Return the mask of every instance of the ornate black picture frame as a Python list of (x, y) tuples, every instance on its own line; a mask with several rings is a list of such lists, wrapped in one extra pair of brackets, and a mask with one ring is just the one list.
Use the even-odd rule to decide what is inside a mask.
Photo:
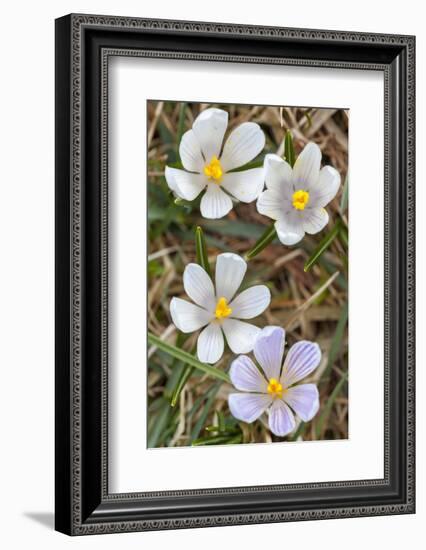
[[(56, 20), (56, 529), (67, 534), (75, 535), (257, 523), (415, 513), (414, 493), (414, 243), (415, 127), (415, 38), (407, 36), (160, 20), (73, 14)], [(344, 68), (381, 71), (384, 75), (385, 241), (385, 294), (384, 479), (372, 480), (148, 493), (112, 494), (108, 493), (107, 442), (108, 429), (107, 278), (107, 194), (108, 190), (107, 147), (108, 101), (107, 91), (108, 58), (116, 55), (161, 58)]]

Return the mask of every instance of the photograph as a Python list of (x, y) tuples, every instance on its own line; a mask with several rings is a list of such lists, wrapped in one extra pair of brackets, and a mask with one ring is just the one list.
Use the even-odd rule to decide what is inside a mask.
[(147, 334), (141, 334), (141, 340), (147, 339), (147, 448), (154, 448), (343, 440), (349, 438), (348, 301), (349, 237), (348, 165), (350, 109), (335, 107), (201, 103), (152, 99), (147, 101), (147, 328)]

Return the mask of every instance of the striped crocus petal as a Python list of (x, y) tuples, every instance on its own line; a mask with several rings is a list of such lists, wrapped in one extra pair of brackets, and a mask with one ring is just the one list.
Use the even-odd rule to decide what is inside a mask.
[(271, 430), (275, 435), (279, 437), (283, 437), (294, 430), (295, 426), (295, 419), (293, 414), (290, 409), (283, 400), (279, 399), (275, 399), (269, 411), (269, 426)]
[(283, 357), (285, 341), (285, 331), (281, 327), (275, 326), (267, 326), (262, 329), (255, 342), (254, 347), (254, 354), (257, 361), (262, 368), (268, 380), (272, 378), (279, 380)]
[(264, 411), (268, 408), (272, 401), (270, 395), (249, 393), (234, 393), (229, 395), (228, 400), (229, 407), (232, 415), (239, 420), (249, 423), (251, 423), (258, 419)]
[(231, 363), (230, 376), (232, 383), (236, 389), (245, 392), (267, 393), (267, 384), (266, 380), (259, 370), (250, 358), (244, 355), (241, 355)]
[(283, 399), (296, 413), (302, 421), (307, 422), (311, 420), (315, 416), (319, 409), (319, 393), (316, 384), (300, 384), (288, 389), (285, 393)]
[(300, 341), (293, 345), (290, 349), (286, 357), (281, 377), (281, 381), (284, 386), (288, 387), (297, 382), (303, 379), (317, 368), (321, 359), (321, 351), (317, 343), (306, 341)]

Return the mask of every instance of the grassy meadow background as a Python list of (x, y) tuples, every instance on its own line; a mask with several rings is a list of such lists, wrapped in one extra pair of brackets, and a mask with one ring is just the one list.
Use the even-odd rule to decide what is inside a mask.
[[(250, 321), (259, 326), (278, 325), (286, 329), (286, 352), (294, 342), (305, 339), (317, 342), (322, 350), (322, 363), (307, 380), (317, 382), (320, 394), (320, 410), (310, 423), (301, 423), (293, 433), (284, 438), (275, 437), (261, 419), (249, 425), (234, 419), (228, 410), (227, 397), (233, 387), (193, 369), (152, 346), (148, 346), (148, 447), (226, 444), (298, 440), (343, 439), (348, 438), (348, 336), (347, 329), (348, 307), (348, 232), (347, 176), (348, 158), (348, 111), (333, 109), (276, 107), (149, 101), (147, 105), (148, 173), (148, 331), (172, 344), (194, 354), (198, 332), (188, 335), (178, 334), (170, 318), (169, 306), (172, 296), (186, 298), (181, 277), (186, 264), (195, 261), (194, 229), (199, 224), (203, 229), (207, 244), (210, 263), (214, 266), (216, 256), (222, 252), (233, 252), (244, 256), (272, 221), (258, 213), (254, 202), (250, 204), (237, 203), (225, 218), (218, 220), (202, 219), (199, 210), (200, 197), (192, 203), (176, 201), (164, 178), (164, 166), (179, 163), (178, 148), (181, 135), (189, 129), (200, 111), (213, 105), (229, 112), (229, 124), (225, 139), (231, 130), (244, 121), (258, 122), (266, 136), (266, 146), (258, 160), (268, 153), (284, 154), (284, 136), (289, 129), (292, 133), (296, 156), (310, 140), (316, 142), (322, 150), (322, 165), (330, 164), (341, 173), (342, 183), (336, 198), (326, 207), (330, 215), (329, 225), (317, 235), (308, 235), (293, 247), (285, 247), (277, 239), (249, 262), (244, 287), (265, 283), (272, 292), (271, 305), (262, 316)], [(304, 271), (305, 264), (322, 240), (330, 234), (337, 221), (339, 228), (331, 244), (308, 271)], [(225, 354), (215, 367), (227, 371), (234, 356), (226, 347)]]

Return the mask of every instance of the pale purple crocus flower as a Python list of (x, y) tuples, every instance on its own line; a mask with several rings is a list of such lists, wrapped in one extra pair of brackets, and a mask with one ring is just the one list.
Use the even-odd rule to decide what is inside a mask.
[(295, 429), (296, 424), (294, 412), (304, 422), (310, 421), (316, 414), (319, 408), (319, 394), (316, 385), (312, 383), (295, 385), (304, 379), (318, 367), (321, 359), (321, 352), (318, 344), (307, 341), (299, 341), (291, 347), (282, 366), (285, 342), (285, 331), (281, 327), (273, 326), (267, 326), (259, 333), (254, 345), (254, 354), (260, 368), (247, 356), (241, 355), (233, 361), (230, 371), (230, 377), (233, 384), (241, 393), (231, 393), (228, 399), (230, 411), (235, 418), (248, 423), (254, 422), (267, 410), (269, 418), (269, 427), (272, 433), (280, 437), (284, 437)]

